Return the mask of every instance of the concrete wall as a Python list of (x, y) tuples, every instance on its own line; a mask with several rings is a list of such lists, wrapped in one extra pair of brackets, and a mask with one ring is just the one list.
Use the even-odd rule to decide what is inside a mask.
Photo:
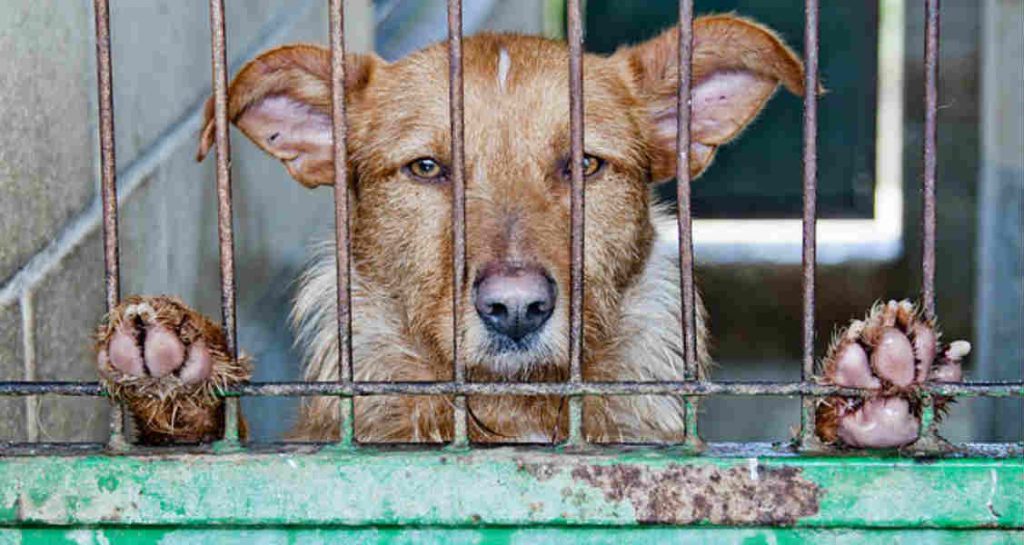
[[(1024, 217), (1024, 103), (1021, 99), (1024, 84), (1024, 0), (988, 0), (983, 3), (982, 74), (982, 159), (980, 171), (979, 207), (987, 212), (978, 217), (977, 273), (976, 356), (978, 378), (985, 380), (1020, 380), (1024, 369)], [(977, 426), (991, 435), (1003, 439), (1020, 439), (1024, 400), (985, 400), (977, 412)]]

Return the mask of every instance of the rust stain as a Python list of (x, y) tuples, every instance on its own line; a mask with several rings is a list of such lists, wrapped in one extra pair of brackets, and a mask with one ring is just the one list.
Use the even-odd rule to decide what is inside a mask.
[(667, 524), (691, 524), (700, 522), (727, 525), (791, 525), (801, 518), (818, 513), (821, 492), (816, 484), (803, 478), (800, 469), (791, 467), (741, 467), (723, 468), (705, 465), (670, 465), (663, 469), (625, 465), (579, 465), (570, 472), (573, 478), (601, 489), (609, 501), (628, 501), (633, 505), (638, 523)]

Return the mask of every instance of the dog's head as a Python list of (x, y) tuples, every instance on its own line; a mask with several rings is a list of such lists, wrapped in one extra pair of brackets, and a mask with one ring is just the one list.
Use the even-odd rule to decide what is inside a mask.
[[(539, 38), (508, 35), (480, 35), (464, 40), (467, 281), (460, 314), (467, 360), (474, 376), (537, 378), (563, 376), (567, 365), (570, 264), (570, 166), (568, 53), (565, 44)], [(390, 64), (368, 54), (346, 58), (349, 172), (354, 204), (352, 239), (355, 265), (361, 278), (387, 293), (404, 308), (408, 331), (436, 361), (450, 361), (452, 342), (452, 199), (447, 46), (440, 43)], [(649, 186), (674, 176), (676, 157), (677, 31), (673, 30), (607, 57), (587, 55), (584, 62), (586, 224), (585, 233), (585, 341), (589, 350), (607, 344), (619, 316), (622, 293), (643, 271), (654, 237), (649, 208)], [(329, 51), (315, 46), (293, 45), (266, 52), (243, 68), (230, 86), (229, 117), (264, 151), (281, 160), (294, 178), (308, 187), (333, 184)], [(803, 90), (801, 62), (769, 29), (732, 15), (699, 18), (694, 25), (692, 142), (689, 169), (695, 177), (709, 165), (718, 146), (732, 140), (756, 115), (781, 83), (797, 94)], [(207, 153), (213, 138), (209, 107), (199, 155)]]

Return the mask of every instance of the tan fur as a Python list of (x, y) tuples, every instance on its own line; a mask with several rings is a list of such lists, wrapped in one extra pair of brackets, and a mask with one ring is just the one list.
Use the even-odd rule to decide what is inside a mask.
[[(568, 377), (568, 338), (570, 186), (564, 175), (569, 155), (568, 51), (564, 43), (529, 36), (486, 34), (464, 40), (467, 280), (458, 330), (470, 381), (565, 381)], [(423, 156), (450, 165), (447, 47), (438, 43), (390, 65), (374, 56), (348, 57), (346, 89), (352, 216), (354, 374), (357, 381), (450, 381), (453, 352), (451, 183), (413, 179), (404, 167)], [(650, 200), (650, 184), (669, 178), (675, 167), (675, 30), (607, 57), (588, 55), (584, 59), (585, 150), (605, 163), (586, 183), (584, 338), (583, 379), (593, 381), (651, 381), (683, 378), (677, 253), (665, 234), (676, 224)], [(333, 183), (330, 131), (329, 52), (316, 46), (296, 45), (271, 50), (246, 65), (230, 85), (229, 118), (262, 149), (281, 160), (294, 178), (308, 187)], [(804, 83), (801, 63), (769, 29), (732, 15), (701, 18), (695, 23), (693, 152), (690, 168), (695, 176), (708, 167), (716, 148), (734, 138), (765, 104), (780, 83), (798, 93)], [(487, 334), (472, 305), (473, 281), (486, 266), (497, 261), (529, 264), (546, 270), (557, 286), (555, 311), (530, 349), (496, 355), (487, 351)], [(334, 253), (327, 250), (305, 272), (293, 311), (299, 349), (305, 354), (306, 381), (338, 380)], [(365, 442), (441, 442), (453, 437), (451, 401), (443, 396), (362, 397), (355, 400), (356, 439)], [(592, 442), (678, 441), (685, 431), (679, 399), (666, 396), (587, 398), (584, 405), (584, 431)], [(567, 412), (564, 398), (469, 397), (470, 435), (474, 441), (545, 442), (566, 437)], [(304, 402), (294, 437), (317, 440), (338, 438), (338, 400), (318, 397)], [(708, 365), (707, 326), (698, 300), (698, 345), (700, 364)], [(212, 107), (208, 106), (198, 157), (206, 155), (212, 143)]]
[[(96, 335), (97, 362), (101, 381), (113, 398), (128, 403), (143, 442), (150, 444), (209, 441), (220, 437), (222, 430), (223, 401), (215, 394), (220, 390), (247, 380), (251, 375), (251, 365), (245, 356), (233, 361), (226, 350), (223, 330), (207, 318), (193, 311), (177, 298), (164, 296), (150, 297), (129, 296), (108, 315), (98, 329)], [(186, 346), (201, 342), (208, 348), (214, 364), (212, 375), (202, 382), (186, 384), (174, 376), (161, 378), (125, 375), (110, 364), (107, 355), (107, 344), (116, 330), (136, 321), (158, 324), (173, 331)], [(241, 420), (240, 435), (245, 437), (245, 423)]]

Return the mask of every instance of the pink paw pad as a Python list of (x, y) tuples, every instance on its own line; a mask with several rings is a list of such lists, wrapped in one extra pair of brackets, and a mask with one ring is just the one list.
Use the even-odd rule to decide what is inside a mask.
[(902, 446), (914, 441), (918, 434), (919, 419), (911, 414), (908, 401), (899, 397), (869, 399), (858, 409), (840, 418), (838, 434), (846, 445), (856, 447), (885, 448)]
[(955, 382), (962, 379), (962, 360), (970, 351), (969, 342), (955, 341), (942, 351), (939, 342), (939, 334), (933, 324), (924, 318), (911, 303), (891, 301), (883, 305), (876, 305), (864, 321), (855, 321), (838, 336), (823, 363), (822, 382), (839, 386), (877, 391), (874, 397), (860, 398), (829, 397), (819, 404), (817, 414), (817, 435), (827, 443), (839, 443), (858, 448), (890, 448), (908, 445), (917, 439), (920, 422), (918, 386), (926, 381)]
[(212, 374), (213, 366), (211, 354), (201, 339), (186, 346), (176, 331), (151, 319), (154, 313), (144, 305), (138, 305), (138, 309), (130, 307), (125, 311), (125, 318), (110, 337), (105, 347), (101, 347), (98, 357), (101, 368), (111, 368), (128, 376), (161, 378), (175, 375), (184, 383), (195, 383), (206, 379)]

